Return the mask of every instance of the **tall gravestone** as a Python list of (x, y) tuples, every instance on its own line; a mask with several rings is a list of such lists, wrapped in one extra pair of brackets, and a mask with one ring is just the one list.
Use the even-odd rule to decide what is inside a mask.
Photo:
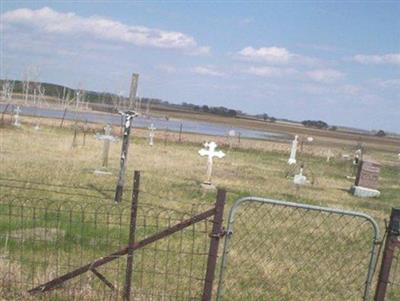
[(358, 168), (356, 179), (354, 184), (351, 189), (353, 195), (360, 197), (380, 197), (380, 191), (378, 190), (379, 184), (379, 177), (381, 166), (380, 164), (372, 161), (363, 160), (359, 163)]

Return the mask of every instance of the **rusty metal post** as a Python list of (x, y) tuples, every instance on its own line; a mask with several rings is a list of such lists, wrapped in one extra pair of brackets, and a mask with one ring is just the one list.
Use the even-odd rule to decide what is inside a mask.
[(375, 295), (375, 301), (384, 301), (389, 280), (392, 263), (395, 255), (394, 254), (396, 247), (400, 253), (400, 243), (399, 239), (400, 233), (400, 209), (392, 208), (389, 225), (387, 231), (387, 236), (383, 252), (381, 266), (376, 290)]
[(218, 253), (219, 240), (224, 234), (222, 226), (224, 208), (226, 197), (226, 191), (223, 189), (218, 189), (217, 194), (217, 199), (215, 205), (215, 212), (213, 220), (213, 224), (211, 236), (211, 239), (208, 256), (207, 267), (202, 299), (202, 301), (210, 301), (212, 296), (213, 282), (214, 281), (216, 265)]
[(130, 219), (129, 239), (128, 246), (127, 261), (125, 283), (123, 293), (123, 299), (126, 301), (130, 301), (131, 289), (132, 274), (133, 266), (133, 249), (132, 247), (135, 241), (135, 236), (137, 213), (138, 205), (138, 201), (140, 181), (140, 171), (135, 171), (134, 174), (133, 186), (132, 199)]

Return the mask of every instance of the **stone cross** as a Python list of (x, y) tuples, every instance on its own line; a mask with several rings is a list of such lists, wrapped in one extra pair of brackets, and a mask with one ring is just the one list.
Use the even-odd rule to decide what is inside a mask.
[(20, 127), (21, 125), (20, 121), (19, 120), (19, 115), (21, 112), (21, 110), (19, 106), (18, 105), (14, 111), (15, 113), (14, 117), (15, 121), (14, 122), (14, 126)]
[(290, 157), (288, 161), (288, 163), (289, 165), (296, 164), (296, 156), (298, 141), (298, 135), (296, 135), (294, 140), (292, 141), (292, 145), (291, 150)]
[(155, 136), (154, 132), (156, 129), (153, 124), (153, 122), (148, 129), (150, 130), (149, 135), (149, 145), (152, 146), (154, 145), (154, 136)]
[(207, 180), (203, 183), (210, 185), (211, 185), (212, 166), (213, 164), (213, 157), (222, 158), (226, 155), (221, 151), (216, 151), (217, 145), (215, 142), (206, 142), (204, 145), (205, 149), (203, 149), (199, 150), (199, 154), (202, 156), (206, 156), (208, 157), (207, 166)]
[(112, 129), (112, 128), (108, 123), (105, 128), (104, 126), (104, 135), (102, 135), (98, 133), (96, 135), (96, 139), (98, 140), (102, 140), (104, 141), (103, 148), (103, 159), (102, 166), (103, 168), (107, 168), (108, 166), (108, 158), (109, 154), (110, 142), (115, 142), (119, 139), (111, 135)]

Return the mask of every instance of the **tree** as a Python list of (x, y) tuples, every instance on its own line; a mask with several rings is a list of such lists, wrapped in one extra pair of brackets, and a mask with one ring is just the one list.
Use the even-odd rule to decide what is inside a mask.
[(386, 134), (383, 130), (380, 130), (374, 135), (378, 137), (382, 137), (386, 136)]

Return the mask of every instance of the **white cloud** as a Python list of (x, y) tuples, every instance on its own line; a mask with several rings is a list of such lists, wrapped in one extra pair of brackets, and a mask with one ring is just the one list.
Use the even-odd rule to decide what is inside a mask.
[(335, 82), (343, 78), (344, 78), (344, 73), (341, 72), (333, 69), (317, 69), (319, 70), (314, 70), (306, 72), (306, 75), (311, 79), (317, 82), (326, 83), (330, 83)]
[(252, 47), (246, 47), (238, 53), (241, 58), (252, 60), (264, 61), (270, 63), (277, 63), (282, 64), (288, 63), (290, 59), (293, 55), (286, 48), (274, 47), (262, 47), (257, 49)]
[(259, 76), (272, 77), (281, 77), (296, 74), (297, 72), (295, 69), (291, 68), (282, 68), (266, 66), (256, 67), (257, 66), (252, 66), (244, 70), (244, 73), (246, 73)]
[(192, 69), (193, 74), (194, 73), (202, 75), (215, 76), (216, 76), (220, 77), (225, 75), (224, 73), (215, 69), (215, 67), (211, 66), (198, 66)]
[(47, 7), (35, 10), (25, 8), (9, 11), (1, 15), (2, 23), (7, 26), (19, 26), (20, 31), (27, 27), (46, 34), (77, 36), (83, 35), (86, 37), (110, 41), (121, 42), (141, 46), (146, 46), (160, 48), (180, 49), (185, 50), (191, 53), (209, 53), (209, 47), (199, 46), (194, 38), (183, 33), (174, 31), (168, 31), (140, 26), (133, 26), (129, 25), (103, 17), (96, 16), (84, 17), (71, 13), (65, 13), (59, 12)]
[(162, 64), (157, 66), (156, 65), (156, 69), (164, 72), (169, 73), (171, 74), (176, 72), (177, 71), (175, 67), (171, 65), (167, 64)]
[(377, 55), (366, 55), (360, 54), (356, 55), (353, 57), (353, 61), (363, 64), (385, 64), (400, 65), (400, 53), (389, 53), (391, 54)]

